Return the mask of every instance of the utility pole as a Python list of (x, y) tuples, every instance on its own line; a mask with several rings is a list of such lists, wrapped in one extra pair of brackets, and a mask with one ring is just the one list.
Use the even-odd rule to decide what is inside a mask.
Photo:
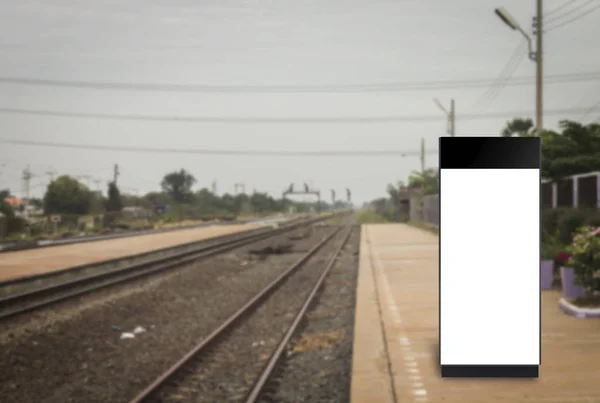
[(528, 46), (528, 55), (531, 60), (536, 63), (536, 131), (539, 135), (543, 129), (543, 19), (543, 0), (536, 0), (537, 4), (536, 16), (533, 19), (533, 34), (536, 35), (536, 48), (534, 51), (532, 41), (530, 37), (522, 28), (516, 20), (503, 8), (497, 8), (494, 11), (503, 22), (513, 30), (517, 30), (527, 40)]
[(422, 174), (425, 170), (425, 140), (423, 137), (421, 140), (421, 151), (420, 153), (421, 169)]
[(534, 19), (537, 43), (536, 46), (536, 111), (536, 130), (539, 134), (543, 129), (543, 56), (543, 0), (537, 0), (537, 17)]
[(114, 164), (113, 175), (113, 181), (116, 187), (117, 184), (117, 180), (120, 173), (118, 164)]
[(456, 118), (455, 107), (455, 100), (451, 99), (450, 111), (447, 110), (437, 98), (432, 99), (436, 105), (442, 111), (447, 115), (448, 121), (448, 126), (447, 131), (450, 136), (453, 137), (455, 136), (455, 122)]
[(32, 177), (29, 164), (27, 167), (23, 172), (23, 178), (25, 191), (24, 210), (24, 214), (25, 218), (28, 218), (28, 208), (30, 196), (30, 181)]
[(451, 98), (451, 104), (449, 120), (450, 124), (450, 136), (453, 137), (455, 136), (455, 115), (456, 117), (455, 110), (455, 100)]
[(217, 193), (217, 181), (218, 180), (214, 179), (211, 186), (212, 192), (215, 196)]

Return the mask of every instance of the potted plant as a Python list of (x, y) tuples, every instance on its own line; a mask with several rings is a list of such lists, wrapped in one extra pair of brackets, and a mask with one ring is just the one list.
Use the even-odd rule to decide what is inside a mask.
[(541, 270), (540, 276), (541, 278), (541, 290), (548, 290), (552, 288), (552, 286), (554, 275), (554, 262), (556, 255), (555, 248), (553, 244), (542, 243), (542, 255), (540, 271)]
[(541, 290), (547, 290), (552, 289), (554, 279), (555, 267), (560, 267), (561, 262), (560, 259), (560, 253), (563, 249), (560, 243), (558, 233), (552, 235), (545, 231), (542, 235), (541, 262), (540, 272), (541, 284)]
[(567, 299), (574, 299), (582, 297), (587, 292), (594, 292), (600, 290), (600, 240), (599, 233), (596, 228), (586, 227), (582, 227), (577, 230), (572, 244), (566, 249), (569, 255), (569, 259), (561, 269), (561, 275), (563, 286), (564, 297)]

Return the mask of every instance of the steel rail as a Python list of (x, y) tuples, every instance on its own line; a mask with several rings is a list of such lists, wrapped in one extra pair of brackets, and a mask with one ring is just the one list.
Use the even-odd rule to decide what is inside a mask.
[(269, 361), (262, 372), (245, 399), (246, 403), (254, 403), (259, 399), (286, 347), (306, 314), (316, 295), (332, 268), (339, 255), (351, 236), (353, 230), (351, 227), (346, 234), (341, 244), (335, 252), (318, 280), (307, 297), (305, 302), (276, 349), (271, 356)]
[(163, 386), (176, 374), (180, 372), (185, 365), (193, 358), (197, 356), (204, 351), (246, 314), (256, 307), (258, 303), (271, 293), (308, 260), (313, 256), (337, 234), (338, 234), (344, 226), (336, 226), (338, 227), (320, 241), (305, 254), (282, 273), (247, 302), (186, 354), (135, 397), (129, 403), (141, 403), (145, 401), (158, 393)]
[(102, 235), (94, 235), (76, 236), (68, 238), (58, 239), (26, 241), (30, 243), (22, 246), (19, 242), (0, 242), (0, 254), (5, 253), (18, 252), (53, 247), (96, 242), (110, 240), (150, 235), (194, 229), (203, 228), (215, 225), (224, 226), (239, 225), (256, 222), (268, 221), (276, 216), (269, 216), (262, 218), (239, 219), (230, 221), (208, 222), (179, 227), (137, 230), (128, 230)]
[[(177, 249), (198, 245), (221, 240), (229, 239), (236, 236), (241, 236), (264, 232), (268, 228), (264, 227), (252, 228), (235, 233), (225, 234), (197, 241), (193, 241), (140, 253), (118, 257), (96, 262), (64, 268), (49, 272), (26, 276), (0, 281), (0, 288), (12, 285), (36, 281), (41, 279), (57, 277), (66, 273), (70, 274), (89, 269), (126, 260), (137, 258), (150, 256), (154, 254), (173, 251)], [(296, 225), (303, 222), (309, 222), (306, 218), (297, 218), (292, 220), (284, 222), (280, 228)]]
[[(204, 246), (172, 256), (159, 258), (151, 261), (143, 262), (112, 270), (17, 294), (0, 299), (0, 321), (27, 313), (76, 297), (115, 285), (147, 276), (151, 274), (181, 266), (243, 246), (289, 232), (302, 227), (330, 219), (332, 217), (327, 216), (268, 231), (229, 239), (217, 244)], [(26, 302), (31, 299), (42, 298), (50, 293), (51, 298), (47, 299), (10, 310), (10, 306)], [(95, 282), (106, 280), (101, 284)], [(61, 293), (64, 289), (68, 292)]]

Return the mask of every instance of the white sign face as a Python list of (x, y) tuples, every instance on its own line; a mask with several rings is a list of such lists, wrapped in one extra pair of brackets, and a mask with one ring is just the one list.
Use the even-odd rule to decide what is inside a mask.
[(51, 221), (51, 222), (55, 223), (59, 223), (61, 220), (61, 216), (59, 215), (53, 215), (50, 217)]
[(539, 138), (443, 138), (440, 144), (441, 157), (440, 172), (440, 358), (443, 377), (537, 377), (541, 354), (540, 289), (540, 222), (541, 194)]

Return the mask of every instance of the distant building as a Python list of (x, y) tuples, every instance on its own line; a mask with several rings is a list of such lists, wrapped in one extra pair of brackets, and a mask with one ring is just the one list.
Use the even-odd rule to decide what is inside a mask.
[(16, 209), (24, 205), (24, 201), (22, 199), (15, 197), (9, 196), (4, 199), (4, 201), (8, 204), (14, 209)]

